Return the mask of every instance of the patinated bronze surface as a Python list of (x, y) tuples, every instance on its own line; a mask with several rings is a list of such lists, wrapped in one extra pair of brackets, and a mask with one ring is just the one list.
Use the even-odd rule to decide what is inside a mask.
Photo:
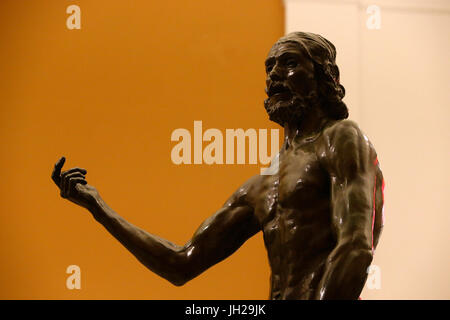
[(297, 32), (281, 38), (271, 49), (266, 60), (266, 90), (268, 98), (263, 102), (270, 119), (285, 127), (285, 141), (279, 153), (279, 169), (274, 175), (256, 175), (244, 183), (225, 203), (218, 211), (200, 225), (190, 241), (183, 246), (179, 246), (145, 231), (129, 223), (110, 208), (100, 196), (97, 190), (85, 181), (86, 169), (74, 168), (60, 173), (66, 158), (61, 158), (55, 165), (52, 178), (60, 190), (61, 196), (89, 210), (102, 225), (149, 269), (177, 286), (182, 285), (232, 254), (249, 238), (262, 230), (271, 269), (270, 299), (358, 299), (367, 277), (366, 271), (371, 262), (382, 228), (383, 178), (373, 146), (355, 123), (346, 119), (349, 113), (342, 99), (346, 91), (339, 81), (339, 71), (335, 62), (336, 52), (332, 43), (317, 34)]

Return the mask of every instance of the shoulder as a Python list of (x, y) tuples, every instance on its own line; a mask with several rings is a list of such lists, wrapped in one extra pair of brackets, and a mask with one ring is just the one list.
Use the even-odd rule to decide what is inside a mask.
[(350, 176), (358, 172), (365, 170), (372, 158), (376, 158), (376, 154), (374, 149), (366, 135), (361, 130), (356, 122), (349, 120), (343, 120), (335, 123), (324, 130), (323, 135), (323, 141), (321, 153), (321, 159), (332, 173), (338, 176)]
[(238, 187), (236, 191), (228, 198), (223, 207), (229, 207), (248, 206), (252, 207), (252, 201), (253, 195), (257, 190), (261, 184), (262, 180), (265, 177), (260, 175), (255, 175), (250, 178)]
[(351, 120), (344, 120), (338, 121), (325, 129), (323, 133), (324, 137), (332, 143), (334, 144), (338, 143), (342, 143), (349, 140), (358, 140), (363, 138), (364, 136), (362, 132), (357, 123)]

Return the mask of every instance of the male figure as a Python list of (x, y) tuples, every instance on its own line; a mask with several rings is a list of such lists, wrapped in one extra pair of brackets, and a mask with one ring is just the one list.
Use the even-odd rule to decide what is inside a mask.
[(182, 285), (233, 253), (249, 238), (262, 230), (271, 268), (270, 299), (357, 299), (362, 291), (367, 275), (366, 271), (370, 264), (382, 229), (383, 179), (374, 148), (355, 123), (344, 119), (348, 117), (347, 107), (342, 101), (345, 91), (339, 80), (339, 71), (335, 62), (336, 52), (332, 43), (317, 34), (297, 32), (289, 34), (277, 41), (270, 51), (266, 61), (268, 99), (263, 102), (271, 120), (285, 128), (285, 141), (279, 153), (279, 169), (274, 175), (256, 175), (242, 185), (225, 203), (220, 209), (200, 226), (190, 241), (183, 246), (179, 246), (151, 234), (127, 222), (108, 206), (93, 186), (88, 185), (85, 179), (86, 170), (77, 167), (61, 173), (65, 158), (60, 158), (51, 176), (60, 189), (62, 197), (88, 209), (101, 224), (149, 269), (177, 286)]

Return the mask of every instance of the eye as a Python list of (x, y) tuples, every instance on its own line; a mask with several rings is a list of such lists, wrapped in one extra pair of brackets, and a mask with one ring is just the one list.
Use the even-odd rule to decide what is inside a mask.
[(286, 62), (286, 66), (290, 68), (295, 68), (297, 66), (297, 62), (296, 60), (291, 58), (292, 59), (288, 59)]
[(268, 73), (272, 70), (273, 66), (273, 64), (269, 64), (267, 65), (266, 66), (266, 73)]

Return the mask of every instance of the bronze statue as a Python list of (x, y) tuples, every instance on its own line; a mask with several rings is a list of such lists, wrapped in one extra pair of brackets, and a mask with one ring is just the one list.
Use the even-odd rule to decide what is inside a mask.
[(232, 254), (249, 238), (262, 230), (271, 268), (270, 299), (357, 299), (362, 291), (383, 224), (383, 178), (373, 146), (355, 123), (346, 119), (349, 115), (343, 100), (345, 91), (339, 80), (339, 71), (335, 62), (336, 52), (334, 45), (323, 37), (314, 33), (295, 32), (281, 38), (272, 47), (265, 62), (267, 75), (266, 84), (267, 98), (264, 105), (270, 119), (284, 127), (285, 140), (279, 153), (279, 169), (274, 175), (256, 175), (240, 186), (218, 211), (200, 225), (190, 241), (181, 247), (149, 233), (129, 223), (110, 208), (95, 189), (85, 181), (86, 169), (74, 168), (60, 173), (66, 158), (61, 158), (55, 165), (52, 178), (59, 188), (61, 196), (89, 210), (95, 218), (143, 264), (149, 269), (177, 286), (182, 285)]

